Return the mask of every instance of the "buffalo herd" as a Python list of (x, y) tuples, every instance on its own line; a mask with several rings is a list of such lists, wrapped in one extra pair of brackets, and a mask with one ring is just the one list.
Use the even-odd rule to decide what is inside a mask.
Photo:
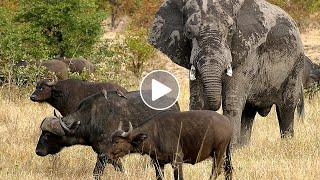
[[(141, 99), (139, 91), (133, 91), (129, 92), (121, 86), (111, 83), (96, 83), (70, 79), (51, 83), (49, 80), (43, 80), (38, 82), (35, 90), (30, 97), (32, 101), (41, 103), (44, 102), (49, 104), (59, 111), (63, 116), (59, 116), (55, 111), (53, 116), (44, 118), (40, 126), (42, 131), (36, 149), (36, 155), (43, 156), (59, 153), (63, 148), (75, 145), (80, 145), (91, 146), (94, 151), (97, 155), (97, 159), (93, 174), (96, 179), (100, 178), (107, 163), (112, 164), (116, 170), (123, 171), (123, 167), (119, 158), (131, 152), (139, 152), (143, 154), (149, 154), (155, 167), (157, 179), (162, 179), (163, 175), (163, 168), (165, 164), (170, 163), (173, 165), (175, 179), (183, 179), (182, 168), (182, 163), (185, 162), (194, 164), (210, 157), (213, 158), (211, 178), (216, 178), (221, 172), (222, 165), (224, 165), (225, 172), (227, 180), (232, 178), (232, 172), (230, 146), (232, 135), (232, 127), (227, 117), (219, 114), (213, 111), (198, 111), (180, 112), (180, 107), (177, 103), (169, 109), (160, 111), (149, 108)], [(150, 90), (143, 93), (152, 93)]]
[[(80, 80), (70, 79), (55, 81), (45, 79), (37, 82), (36, 88), (29, 98), (32, 102), (47, 103), (59, 111), (62, 116), (58, 115), (55, 111), (53, 116), (47, 117), (43, 120), (40, 126), (42, 132), (36, 148), (36, 155), (41, 156), (57, 154), (65, 147), (76, 145), (90, 146), (97, 155), (96, 164), (93, 171), (94, 179), (100, 179), (107, 163), (112, 164), (117, 171), (125, 171), (119, 159), (127, 154), (136, 152), (149, 155), (155, 168), (157, 179), (163, 179), (163, 168), (165, 164), (171, 163), (174, 170), (174, 179), (183, 179), (182, 162), (194, 164), (211, 157), (213, 161), (212, 166), (211, 178), (215, 179), (220, 174), (223, 166), (226, 179), (232, 179), (232, 171), (230, 143), (232, 138), (233, 129), (228, 118), (213, 111), (199, 110), (181, 112), (178, 103), (166, 110), (160, 111), (149, 108), (141, 99), (139, 91), (128, 91), (119, 85), (111, 82), (102, 83), (98, 82), (88, 82)], [(317, 65), (313, 64), (310, 59), (305, 58), (305, 67), (304, 80), (305, 86), (319, 80), (315, 78), (318, 72)], [(147, 91), (144, 93), (153, 93)]]

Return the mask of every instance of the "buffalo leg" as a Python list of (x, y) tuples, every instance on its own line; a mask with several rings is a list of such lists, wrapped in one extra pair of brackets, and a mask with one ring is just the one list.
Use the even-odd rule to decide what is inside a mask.
[(211, 180), (212, 179), (216, 179), (218, 175), (217, 170), (217, 161), (216, 154), (214, 151), (211, 156), (212, 156), (212, 169), (211, 174), (209, 179)]
[(172, 165), (174, 172), (174, 179), (177, 180), (183, 180), (183, 172), (182, 168), (183, 160), (183, 155), (177, 155), (176, 159), (175, 160), (172, 164)]
[(218, 149), (213, 151), (211, 154), (213, 160), (211, 176), (210, 175), (210, 179), (216, 179), (217, 177), (221, 172), (221, 171), (223, 156), (225, 153), (226, 152), (221, 150), (224, 149), (222, 150), (226, 149), (224, 148), (219, 147)]
[(156, 173), (156, 179), (158, 180), (162, 180), (164, 176), (164, 165), (162, 164), (160, 165), (157, 160), (152, 160), (152, 162), (154, 166)]
[(97, 159), (95, 167), (93, 173), (94, 179), (100, 179), (100, 178), (103, 174), (105, 167), (107, 163), (111, 163), (114, 166), (115, 170), (123, 172), (121, 171), (123, 171), (123, 167), (120, 161), (119, 160), (117, 161), (113, 161), (107, 158), (104, 154), (101, 154), (97, 156)]
[(93, 173), (94, 179), (96, 180), (100, 179), (100, 178), (103, 174), (107, 161), (107, 157), (104, 155), (99, 155), (98, 154), (96, 163)]
[(241, 126), (240, 141), (240, 145), (245, 145), (249, 143), (250, 141), (252, 129), (254, 119), (256, 114), (256, 110), (251, 106), (247, 104), (246, 104), (244, 109), (242, 113), (241, 122)]
[(231, 150), (230, 143), (229, 143), (226, 150), (226, 155), (224, 164), (225, 178), (227, 180), (232, 180), (232, 173), (233, 169), (232, 165)]

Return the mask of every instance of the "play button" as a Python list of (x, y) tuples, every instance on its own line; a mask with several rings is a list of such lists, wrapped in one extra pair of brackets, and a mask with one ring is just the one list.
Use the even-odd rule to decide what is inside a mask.
[(174, 76), (170, 73), (167, 71), (159, 70), (155, 70), (157, 71), (153, 71), (145, 76), (142, 81), (140, 85), (140, 94), (143, 101), (146, 105), (153, 109), (158, 110), (164, 110), (169, 108), (175, 104), (177, 102), (179, 94), (179, 86), (178, 82)]
[(163, 84), (158, 81), (154, 79), (152, 79), (152, 101), (158, 100), (158, 99), (167, 94), (171, 92), (172, 90), (172, 89)]

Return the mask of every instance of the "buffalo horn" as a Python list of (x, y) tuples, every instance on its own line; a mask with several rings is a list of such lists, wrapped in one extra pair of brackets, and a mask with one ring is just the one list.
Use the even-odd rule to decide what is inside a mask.
[(54, 81), (47, 81), (46, 84), (48, 86), (52, 86), (56, 85), (57, 81), (53, 80)]
[(108, 94), (106, 90), (104, 89), (102, 89), (102, 92), (106, 100), (108, 99)]
[(69, 127), (64, 123), (66, 122), (63, 122), (61, 117), (58, 117), (61, 127), (65, 130), (70, 133), (71, 131)]
[(118, 126), (118, 130), (122, 130), (122, 129), (123, 124), (121, 120)]
[(129, 131), (128, 132), (124, 132), (120, 135), (123, 137), (128, 137), (128, 135), (132, 133), (133, 129), (133, 127), (130, 121), (129, 122)]

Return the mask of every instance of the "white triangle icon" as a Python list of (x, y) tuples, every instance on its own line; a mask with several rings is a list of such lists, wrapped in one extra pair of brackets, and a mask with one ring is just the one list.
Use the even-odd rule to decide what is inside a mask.
[(152, 79), (152, 101), (155, 101), (165, 95), (171, 92), (172, 90), (172, 89), (163, 84), (156, 80)]

